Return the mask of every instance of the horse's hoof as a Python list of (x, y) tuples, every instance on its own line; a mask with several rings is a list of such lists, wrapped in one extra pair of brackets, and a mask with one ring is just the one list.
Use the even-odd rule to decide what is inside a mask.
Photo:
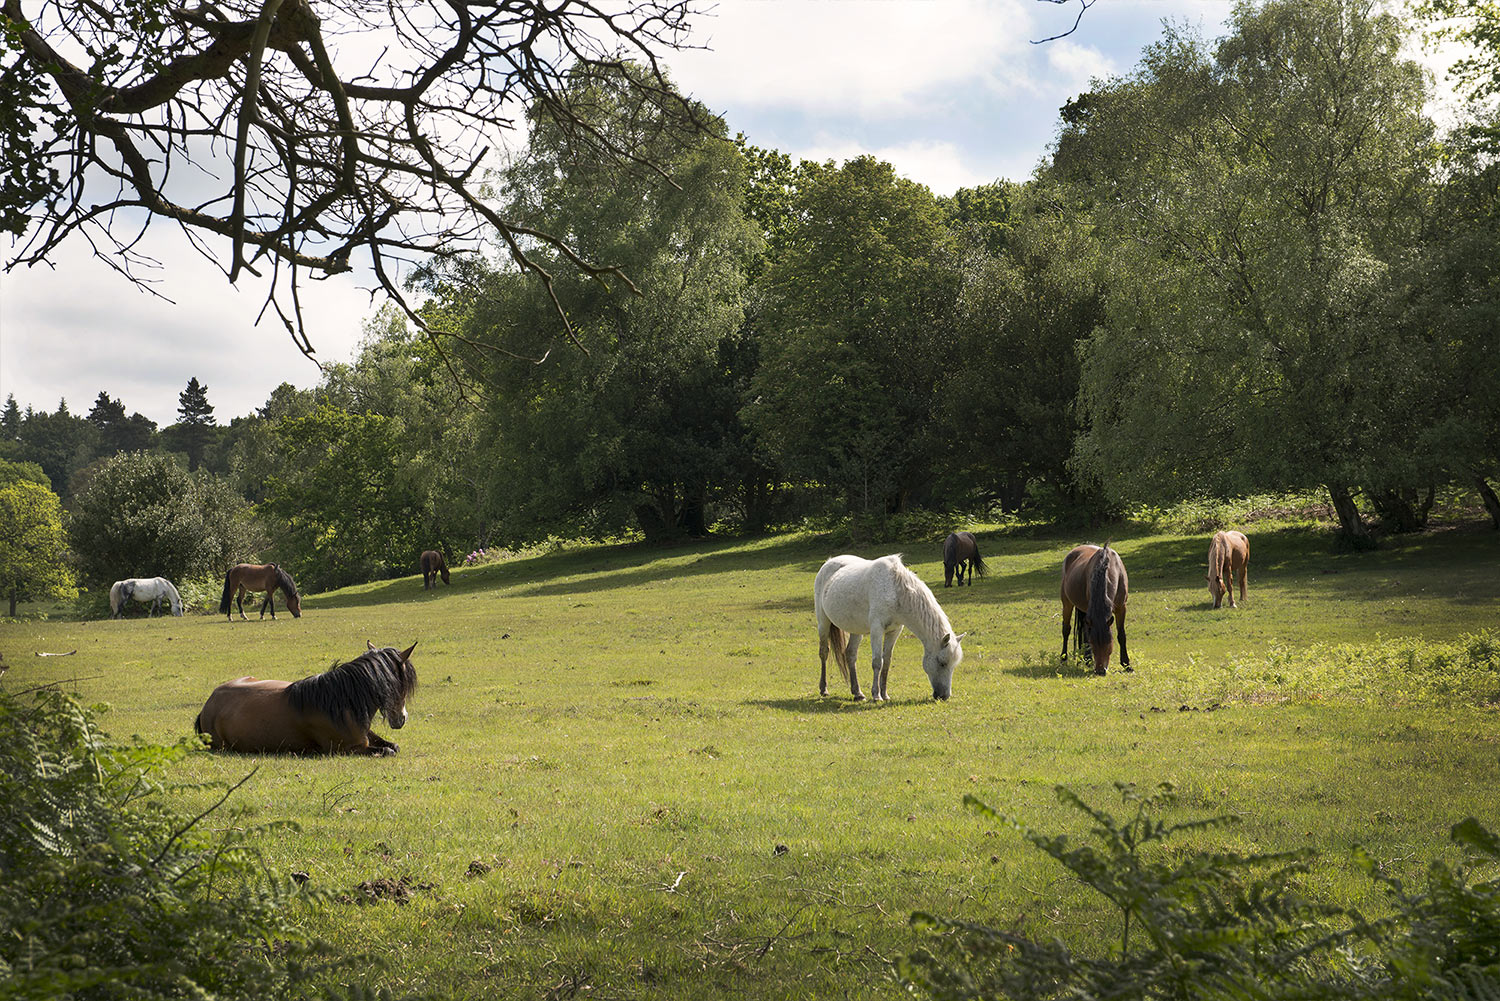
[(853, 693), (852, 697), (854, 701), (865, 701), (865, 696), (860, 693)]
[(1105, 676), (1106, 672), (1104, 669), (1096, 667), (1093, 672), (1095, 676)]

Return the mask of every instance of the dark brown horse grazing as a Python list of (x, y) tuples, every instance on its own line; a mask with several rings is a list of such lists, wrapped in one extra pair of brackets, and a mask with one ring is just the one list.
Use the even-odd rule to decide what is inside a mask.
[(259, 565), (238, 564), (227, 572), (219, 610), (232, 620), (231, 607), (231, 595), (237, 591), (236, 602), (242, 620), (247, 618), (243, 611), (243, 600), (247, 591), (254, 592), (264, 591), (267, 595), (260, 608), (260, 618), (264, 618), (266, 610), (270, 608), (272, 619), (276, 618), (274, 606), (274, 592), (278, 587), (285, 593), (287, 607), (295, 618), (300, 618), (301, 610), (300, 595), (291, 576), (276, 564)]
[[(1061, 585), (1063, 650), (1061, 659), (1066, 660), (1070, 625), (1074, 634), (1074, 648), (1093, 664), (1095, 675), (1105, 675), (1113, 650), (1110, 625), (1115, 623), (1120, 649), (1120, 663), (1128, 672), (1130, 663), (1127, 650), (1125, 624), (1128, 589), (1128, 578), (1122, 559), (1107, 544), (1103, 547), (1079, 545), (1065, 557)], [(1088, 646), (1083, 645), (1087, 636)]]
[(444, 584), (450, 584), (450, 575), (443, 556), (439, 551), (429, 550), (423, 552), (420, 557), (420, 567), (424, 582), (424, 589), (429, 589), (435, 586), (436, 578), (440, 575)]
[(402, 652), (389, 647), (377, 650), (367, 642), (367, 652), (324, 673), (293, 682), (242, 677), (217, 686), (193, 724), (197, 733), (209, 735), (211, 748), (250, 753), (274, 753), (395, 755), (398, 745), (370, 731), (375, 712), (380, 711), (393, 729), (400, 729), (407, 720), (406, 702), (418, 683), (410, 657), (416, 644)]
[(988, 568), (979, 553), (977, 542), (971, 532), (955, 532), (948, 535), (945, 540), (943, 557), (945, 577), (945, 587), (951, 586), (956, 572), (959, 586), (963, 586), (966, 573), (971, 587), (975, 573), (982, 577), (986, 575)]
[(1209, 591), (1214, 601), (1213, 608), (1221, 608), (1223, 596), (1228, 593), (1230, 608), (1237, 608), (1233, 593), (1234, 583), (1238, 581), (1240, 602), (1245, 600), (1249, 546), (1247, 536), (1237, 531), (1220, 531), (1214, 535), (1209, 549), (1207, 578)]

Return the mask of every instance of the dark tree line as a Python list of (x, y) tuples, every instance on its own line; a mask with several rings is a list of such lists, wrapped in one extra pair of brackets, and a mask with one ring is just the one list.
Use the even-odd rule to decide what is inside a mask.
[[(581, 64), (557, 79), (567, 118), (533, 107), (527, 145), (486, 187), (494, 209), (519, 234), (528, 261), (469, 253), (431, 256), (403, 291), (421, 309), (388, 308), (372, 320), (358, 358), (329, 368), (314, 391), (281, 386), (256, 413), (217, 427), (202, 393), (184, 391), (178, 425), (158, 432), (103, 393), (89, 418), (5, 410), (9, 457), (39, 462), (66, 498), (75, 474), (102, 452), (142, 446), (183, 453), (253, 504), (275, 554), (319, 587), (410, 571), (419, 550), (526, 544), (554, 536), (666, 538), (923, 510), (1019, 509), (1101, 518), (1130, 505), (1281, 489), (1324, 489), (1347, 537), (1421, 528), (1439, 491), (1477, 492), (1500, 525), (1493, 484), (1500, 471), (1500, 176), (1491, 117), (1441, 136), (1424, 114), (1424, 77), (1401, 53), (1408, 26), (1365, 0), (1318, 0), (1240, 8), (1216, 43), (1169, 29), (1130, 74), (1101, 82), (1063, 107), (1051, 156), (1025, 183), (998, 182), (939, 198), (872, 157), (816, 165), (729, 139), (726, 124), (662, 89), (658, 71), (626, 62)], [(578, 259), (615, 262), (609, 273), (575, 266)], [(555, 337), (561, 310), (573, 342)]]

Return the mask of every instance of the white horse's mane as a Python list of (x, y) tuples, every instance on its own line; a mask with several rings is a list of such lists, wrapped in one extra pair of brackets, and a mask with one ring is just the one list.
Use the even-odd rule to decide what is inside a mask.
[(896, 563), (894, 577), (899, 604), (902, 609), (921, 620), (925, 635), (921, 637), (924, 643), (939, 641), (942, 636), (952, 631), (951, 623), (930, 589), (916, 574), (904, 565), (900, 554), (894, 554)]

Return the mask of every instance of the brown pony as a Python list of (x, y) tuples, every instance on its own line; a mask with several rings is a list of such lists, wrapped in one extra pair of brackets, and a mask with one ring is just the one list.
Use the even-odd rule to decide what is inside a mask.
[(406, 702), (418, 683), (410, 657), (416, 644), (403, 652), (390, 648), (376, 649), (367, 642), (367, 652), (324, 673), (293, 682), (242, 677), (217, 686), (195, 721), (195, 732), (209, 735), (211, 748), (250, 753), (271, 753), (395, 755), (399, 746), (369, 730), (375, 713), (379, 710), (393, 729), (401, 728), (407, 720)]
[(981, 556), (974, 535), (969, 532), (953, 532), (945, 538), (943, 556), (945, 579), (945, 587), (951, 586), (956, 572), (959, 586), (963, 586), (966, 575), (972, 587), (974, 574), (982, 577), (986, 575), (988, 568)]
[(435, 587), (436, 578), (440, 575), (444, 584), (450, 584), (450, 575), (443, 556), (439, 551), (429, 550), (423, 552), (420, 557), (420, 567), (424, 582), (424, 589)]
[[(1103, 548), (1086, 544), (1075, 547), (1065, 558), (1061, 584), (1063, 650), (1062, 659), (1066, 661), (1070, 625), (1074, 634), (1074, 645), (1087, 662), (1092, 662), (1095, 675), (1105, 675), (1114, 649), (1109, 626), (1115, 623), (1120, 649), (1120, 664), (1130, 671), (1125, 628), (1126, 608), (1128, 596), (1128, 577), (1121, 557), (1106, 544)], [(1087, 635), (1088, 647), (1083, 646)]]
[(1230, 608), (1237, 608), (1233, 593), (1234, 583), (1238, 581), (1240, 602), (1245, 600), (1249, 546), (1247, 536), (1237, 531), (1219, 531), (1214, 535), (1209, 549), (1207, 578), (1209, 591), (1214, 600), (1213, 608), (1221, 608), (1223, 596), (1228, 593)]
[(258, 565), (240, 563), (229, 570), (226, 577), (219, 611), (232, 620), (231, 607), (231, 596), (237, 589), (236, 604), (243, 621), (246, 617), (243, 611), (243, 600), (247, 591), (254, 592), (264, 591), (267, 595), (260, 609), (260, 618), (264, 618), (266, 610), (270, 608), (272, 619), (276, 618), (274, 606), (274, 592), (278, 587), (286, 594), (286, 604), (294, 618), (300, 618), (301, 612), (300, 595), (291, 576), (276, 564)]

